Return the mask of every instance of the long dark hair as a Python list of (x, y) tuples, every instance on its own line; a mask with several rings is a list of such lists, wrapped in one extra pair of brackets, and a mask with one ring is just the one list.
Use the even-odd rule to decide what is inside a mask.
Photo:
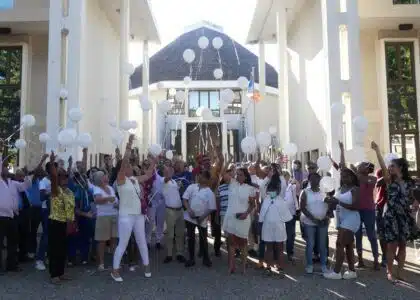
[[(343, 173), (344, 172), (349, 173), (347, 174), (351, 177), (352, 185), (353, 186), (359, 187), (359, 180), (357, 176), (351, 169), (347, 168), (343, 168), (341, 172)], [(343, 186), (343, 183), (341, 178), (340, 181), (340, 187)]]
[(273, 174), (270, 180), (267, 185), (267, 191), (275, 191), (279, 193), (280, 195), (281, 189), (281, 180), (279, 171), (276, 164), (271, 164), (271, 169), (272, 167)]
[(244, 173), (245, 179), (244, 183), (250, 185), (252, 184), (252, 180), (251, 179), (250, 173), (249, 173), (247, 168), (242, 167), (237, 169), (238, 170), (242, 171)]
[(412, 179), (409, 173), (409, 166), (407, 160), (404, 158), (400, 158), (396, 159), (393, 159), (392, 161), (395, 165), (401, 169), (402, 179), (406, 182), (411, 182), (412, 180)]

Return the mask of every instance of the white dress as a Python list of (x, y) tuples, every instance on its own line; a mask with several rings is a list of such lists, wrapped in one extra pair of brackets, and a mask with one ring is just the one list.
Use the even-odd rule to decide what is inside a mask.
[(286, 230), (285, 223), (291, 220), (293, 217), (285, 201), (282, 197), (278, 196), (272, 199), (270, 196), (266, 196), (263, 202), (261, 209), (259, 218), (259, 222), (262, 222), (262, 228), (261, 237), (264, 242), (283, 242), (287, 240), (287, 234)]
[(243, 213), (247, 211), (249, 206), (249, 197), (255, 197), (255, 188), (247, 184), (239, 184), (236, 180), (232, 179), (229, 185), (228, 207), (224, 218), (222, 230), (226, 233), (228, 233), (244, 239), (248, 238), (249, 229), (251, 224), (251, 220), (249, 214), (245, 220), (240, 220), (236, 218), (236, 213)]

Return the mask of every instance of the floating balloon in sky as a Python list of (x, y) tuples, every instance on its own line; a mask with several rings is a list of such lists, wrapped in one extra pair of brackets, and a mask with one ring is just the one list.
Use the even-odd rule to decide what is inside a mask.
[(193, 62), (195, 58), (195, 54), (193, 50), (191, 49), (186, 49), (183, 53), (183, 58), (185, 62), (189, 63), (189, 64)]
[(206, 49), (208, 47), (209, 43), (209, 39), (205, 36), (201, 36), (198, 40), (198, 44), (201, 50), (202, 49)]
[(223, 42), (222, 38), (218, 37), (216, 37), (212, 40), (212, 44), (214, 48), (218, 50), (223, 46)]

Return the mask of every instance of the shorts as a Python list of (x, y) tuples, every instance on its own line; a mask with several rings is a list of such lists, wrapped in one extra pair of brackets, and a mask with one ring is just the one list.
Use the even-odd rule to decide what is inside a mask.
[(117, 216), (116, 215), (114, 216), (98, 216), (96, 220), (95, 231), (95, 241), (107, 241), (111, 239), (112, 238), (117, 238), (118, 236)]

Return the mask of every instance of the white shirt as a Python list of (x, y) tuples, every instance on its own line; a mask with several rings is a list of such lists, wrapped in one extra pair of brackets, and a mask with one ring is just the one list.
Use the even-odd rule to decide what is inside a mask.
[[(190, 208), (194, 212), (197, 217), (204, 215), (207, 211), (212, 210), (217, 210), (215, 196), (210, 187), (200, 188), (198, 184), (190, 184), (183, 195), (183, 199), (188, 200)], [(197, 225), (197, 221), (191, 218), (187, 210), (184, 213), (184, 220), (188, 221)], [(199, 226), (206, 228), (208, 220), (207, 221), (207, 217)]]
[(109, 197), (113, 197), (114, 199), (114, 203), (96, 204), (97, 216), (113, 216), (118, 214), (118, 210), (114, 207), (114, 204), (118, 203), (118, 200), (115, 194), (115, 193), (114, 189), (110, 186), (108, 186), (110, 193), (106, 193), (103, 189), (97, 186), (94, 186), (93, 193), (94, 197), (99, 196), (105, 198)]
[[(51, 182), (49, 178), (48, 177), (44, 177), (39, 183), (39, 189), (40, 191), (44, 190), (47, 195), (50, 195), (51, 193)], [(42, 200), (42, 208), (46, 209), (47, 207), (47, 203), (45, 199), (43, 202)]]
[[(259, 182), (260, 188), (259, 190), (260, 194), (260, 200), (262, 203), (262, 200), (266, 198), (267, 195), (266, 190), (268, 184), (270, 180), (270, 178), (266, 177), (266, 178), (262, 180)], [(280, 197), (284, 199), (286, 194), (287, 184), (286, 180), (285, 180), (284, 176), (280, 176), (281, 186)]]
[(173, 208), (178, 209), (182, 207), (182, 201), (179, 192), (179, 187), (175, 180), (170, 180), (166, 183), (165, 184), (163, 176), (162, 178), (163, 184), (162, 193), (165, 201), (165, 205), (170, 208)]
[(127, 216), (130, 215), (141, 215), (141, 201), (140, 197), (142, 197), (142, 191), (137, 179), (135, 178), (131, 179), (127, 177), (123, 185), (117, 185), (117, 188), (119, 196), (119, 215)]
[(285, 198), (284, 198), (291, 214), (294, 215), (296, 214), (296, 209), (297, 211), (298, 205), (296, 192), (296, 185), (294, 184), (289, 184), (286, 189), (285, 196)]

